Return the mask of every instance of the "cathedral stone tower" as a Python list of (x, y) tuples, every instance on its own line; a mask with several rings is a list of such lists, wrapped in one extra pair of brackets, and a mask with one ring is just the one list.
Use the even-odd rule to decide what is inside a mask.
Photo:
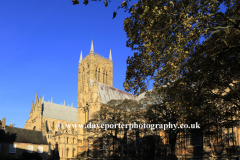
[[(98, 94), (98, 88), (97, 83), (99, 82), (101, 83), (112, 87), (113, 83), (113, 64), (112, 60), (111, 49), (110, 48), (109, 58), (107, 59), (101, 56), (94, 53), (93, 40), (91, 43), (91, 47), (90, 52), (83, 60), (82, 55), (82, 50), (81, 53), (79, 62), (78, 75), (78, 98), (77, 103), (78, 111), (78, 123), (81, 124), (86, 124), (91, 119), (93, 114), (100, 110), (101, 103), (100, 98)], [(87, 146), (84, 147), (85, 142), (88, 136), (88, 134), (84, 129), (80, 128), (79, 127), (78, 138), (78, 143), (80, 144), (78, 147), (78, 153), (85, 151), (86, 147)]]
[(109, 58), (107, 59), (101, 56), (94, 53), (93, 40), (91, 43), (91, 47), (90, 52), (83, 60), (82, 55), (82, 50), (81, 53), (79, 62), (78, 75), (78, 104), (81, 99), (85, 101), (86, 103), (89, 99), (86, 96), (85, 92), (88, 92), (89, 88), (87, 87), (89, 87), (88, 83), (89, 79), (111, 86), (113, 85), (113, 64), (112, 60), (111, 49), (110, 48)]
[[(99, 82), (107, 85), (112, 87), (113, 83), (113, 64), (112, 60), (111, 49), (110, 50), (109, 57), (108, 59), (94, 53), (93, 40), (91, 43), (91, 47), (90, 52), (83, 60), (82, 55), (82, 50), (81, 53), (79, 62), (78, 75), (78, 101), (77, 99), (78, 105), (78, 110), (82, 113), (85, 111), (80, 111), (87, 107), (91, 103), (96, 106), (97, 98), (97, 88), (95, 87), (94, 86), (96, 82)], [(85, 120), (83, 120), (83, 118), (81, 114), (80, 113), (78, 118), (79, 118), (78, 122), (81, 123), (86, 123), (86, 121), (90, 119), (86, 117), (84, 113)], [(90, 79), (94, 81), (95, 82), (92, 87), (91, 89), (90, 83)], [(89, 115), (90, 111), (88, 111)]]

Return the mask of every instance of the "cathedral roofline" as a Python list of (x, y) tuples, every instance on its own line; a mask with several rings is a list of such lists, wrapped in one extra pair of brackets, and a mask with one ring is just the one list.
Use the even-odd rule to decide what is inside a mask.
[(75, 108), (63, 105), (50, 102), (48, 102), (44, 101), (43, 103), (42, 101), (42, 116), (48, 118), (62, 120), (72, 122), (77, 122), (77, 108)]
[[(121, 90), (105, 84), (98, 82), (97, 81), (98, 87), (98, 95), (100, 98), (101, 103), (105, 104), (109, 102), (109, 101), (113, 99), (120, 100), (129, 99), (138, 100), (138, 96), (137, 98), (136, 96)], [(92, 88), (93, 84), (93, 82), (95, 81), (89, 78), (90, 84)]]

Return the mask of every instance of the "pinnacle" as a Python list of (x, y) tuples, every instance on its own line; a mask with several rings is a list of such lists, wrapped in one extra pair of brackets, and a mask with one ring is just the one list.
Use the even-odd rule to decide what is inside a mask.
[(94, 53), (93, 40), (91, 42), (91, 46), (90, 53)]
[(83, 62), (82, 61), (82, 49), (81, 51), (79, 63)]
[(111, 49), (110, 48), (109, 59), (110, 60), (112, 61)]

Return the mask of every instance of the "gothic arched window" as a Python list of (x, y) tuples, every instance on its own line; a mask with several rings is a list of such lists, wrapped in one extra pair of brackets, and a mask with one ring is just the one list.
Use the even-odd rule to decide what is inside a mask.
[(83, 73), (82, 75), (82, 86), (83, 84)]
[(62, 129), (62, 124), (60, 122), (59, 127), (59, 129)]
[(66, 157), (68, 157), (68, 155), (69, 149), (67, 147), (66, 152)]
[(98, 70), (98, 82), (100, 82), (100, 67)]
[(84, 86), (84, 82), (85, 74), (85, 70), (83, 66), (82, 79), (82, 86)]
[(106, 71), (106, 83), (107, 85), (108, 76)]
[(97, 69), (96, 67), (95, 74), (95, 80), (97, 80)]
[(105, 74), (103, 70), (103, 83), (105, 82), (105, 78), (104, 80)]
[(51, 142), (49, 142), (49, 153), (51, 153)]
[(74, 157), (75, 148), (74, 150), (73, 148), (72, 153), (72, 157)]
[(48, 132), (49, 131), (48, 126), (47, 120), (46, 122), (45, 120), (46, 131)]

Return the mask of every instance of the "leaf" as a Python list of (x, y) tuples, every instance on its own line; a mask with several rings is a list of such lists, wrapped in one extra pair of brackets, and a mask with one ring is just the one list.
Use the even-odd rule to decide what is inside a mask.
[(120, 5), (123, 7), (127, 5), (127, 4), (124, 0), (123, 3)]
[(77, 0), (72, 0), (73, 4), (74, 5), (79, 4), (79, 1)]
[(106, 1), (103, 2), (105, 5), (106, 8), (108, 6), (108, 2)]
[(116, 17), (117, 13), (115, 12), (113, 12), (113, 18), (111, 19), (114, 19)]
[(84, 0), (83, 4), (87, 5), (89, 2), (88, 0)]
[(132, 5), (129, 10), (129, 13), (132, 11), (133, 7)]

